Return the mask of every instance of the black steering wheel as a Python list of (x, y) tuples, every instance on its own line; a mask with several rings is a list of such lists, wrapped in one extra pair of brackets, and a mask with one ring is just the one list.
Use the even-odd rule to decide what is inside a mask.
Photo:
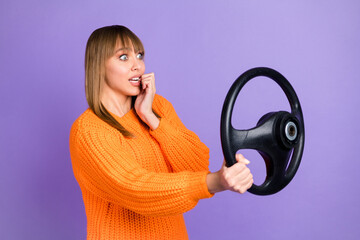
[[(238, 150), (243, 149), (254, 149), (258, 151), (264, 160), (266, 165), (267, 175), (263, 184), (259, 186), (254, 184), (248, 191), (257, 195), (268, 195), (273, 194), (283, 189), (293, 178), (297, 171), (300, 164), (303, 152), (305, 135), (303, 115), (298, 98), (293, 88), (283, 75), (273, 69), (262, 67), (248, 70), (236, 79), (229, 91), (224, 102), (221, 118), (221, 140), (223, 153), (225, 158), (226, 164), (229, 167), (236, 163), (235, 155)], [(265, 76), (275, 81), (282, 89), (286, 95), (291, 107), (291, 113), (285, 111), (273, 112), (268, 113), (261, 117), (256, 126), (248, 130), (242, 130), (234, 129), (231, 123), (233, 109), (237, 96), (245, 84), (250, 80), (259, 76)]]

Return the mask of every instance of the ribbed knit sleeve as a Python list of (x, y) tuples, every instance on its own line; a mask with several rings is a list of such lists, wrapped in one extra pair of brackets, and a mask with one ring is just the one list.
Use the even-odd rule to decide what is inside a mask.
[(70, 150), (72, 159), (74, 174), (80, 186), (107, 201), (112, 202), (137, 213), (150, 216), (157, 216), (174, 215), (186, 212), (194, 207), (197, 203), (199, 199), (211, 197), (206, 185), (206, 178), (207, 172), (204, 167), (202, 171), (194, 172), (162, 173), (150, 172), (142, 167), (128, 150), (123, 147), (120, 134), (117, 134), (115, 129), (103, 127), (102, 125), (89, 125), (85, 127), (81, 120), (77, 120), (74, 124), (71, 130), (70, 137)]
[(194, 171), (208, 171), (209, 159), (209, 150), (205, 144), (201, 142), (199, 138), (196, 134), (185, 127), (176, 113), (171, 103), (164, 98), (158, 95), (156, 95), (153, 105), (156, 109), (160, 109), (161, 113), (160, 125), (154, 130), (150, 130), (150, 134), (158, 141), (164, 154), (172, 166), (175, 172), (179, 172), (187, 170)]

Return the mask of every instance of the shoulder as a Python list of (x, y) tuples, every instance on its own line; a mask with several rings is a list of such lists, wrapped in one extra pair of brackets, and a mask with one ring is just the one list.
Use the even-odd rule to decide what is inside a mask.
[(156, 94), (154, 98), (153, 105), (153, 109), (159, 114), (163, 117), (164, 116), (170, 111), (173, 109), (173, 106), (170, 101), (169, 101), (164, 97), (160, 95)]
[(155, 94), (154, 100), (153, 103), (154, 105), (158, 105), (164, 107), (171, 105), (171, 103), (164, 97), (158, 94)]
[(95, 114), (93, 112), (91, 109), (87, 109), (76, 119), (72, 125), (70, 132), (70, 138), (74, 138), (76, 139), (81, 138), (87, 136), (95, 135), (99, 136), (104, 134), (105, 135), (110, 134), (108, 133), (116, 134), (119, 132), (101, 119)]

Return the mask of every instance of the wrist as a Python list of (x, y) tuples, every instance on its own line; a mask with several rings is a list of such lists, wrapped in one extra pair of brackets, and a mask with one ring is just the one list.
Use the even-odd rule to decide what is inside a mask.
[(153, 112), (152, 110), (150, 113), (144, 114), (139, 115), (139, 116), (145, 124), (146, 124), (152, 129), (150, 130), (154, 130), (159, 126), (160, 122), (160, 121)]
[(226, 190), (225, 189), (221, 183), (220, 172), (213, 172), (215, 173), (210, 173), (207, 175), (206, 182), (208, 187), (208, 191), (212, 194), (219, 192)]

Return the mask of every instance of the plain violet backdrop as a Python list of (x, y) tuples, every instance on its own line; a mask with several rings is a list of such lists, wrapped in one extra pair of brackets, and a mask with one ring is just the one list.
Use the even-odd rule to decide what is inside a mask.
[[(141, 38), (145, 46), (147, 72), (155, 72), (157, 92), (171, 101), (186, 126), (197, 133), (210, 149), (210, 170), (219, 170), (223, 160), (219, 134), (220, 114), (226, 93), (235, 79), (246, 70), (258, 66), (275, 68), (288, 79), (296, 90), (304, 112), (306, 134), (304, 155), (297, 175), (283, 191), (271, 196), (257, 196), (247, 193), (242, 195), (229, 192), (216, 194), (213, 198), (199, 201), (198, 205), (185, 216), (190, 239), (294, 239), (359, 239), (360, 199), (359, 176), (360, 162), (358, 158), (360, 129), (359, 124), (360, 84), (358, 71), (360, 66), (360, 2), (356, 0), (286, 0), (164, 1), (157, 0), (127, 1), (114, 0), (102, 1), (87, 0), (77, 1), (13, 0), (0, 2), (0, 128), (0, 239), (9, 240), (32, 239), (41, 240), (86, 239), (86, 218), (80, 189), (73, 175), (68, 144), (69, 131), (73, 122), (87, 107), (84, 91), (84, 55), (86, 42), (92, 31), (99, 27), (116, 24), (127, 26)], [(246, 129), (254, 126), (260, 117), (267, 112), (290, 109), (285, 96), (274, 82), (265, 78), (256, 78), (247, 85), (239, 95), (234, 112), (233, 124), (238, 128)], [(256, 183), (261, 184), (265, 175), (264, 163), (256, 152), (247, 150), (243, 152), (250, 160)]]

